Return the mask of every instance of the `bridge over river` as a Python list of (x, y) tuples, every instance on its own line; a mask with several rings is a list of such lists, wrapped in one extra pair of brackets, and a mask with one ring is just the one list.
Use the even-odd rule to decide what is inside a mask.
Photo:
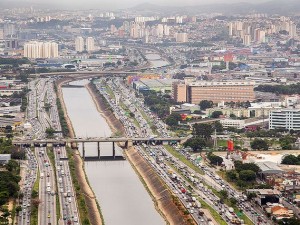
[[(73, 147), (80, 143), (82, 144), (82, 156), (84, 160), (101, 160), (102, 157), (100, 153), (100, 142), (112, 142), (112, 157), (109, 157), (109, 159), (120, 159), (120, 157), (117, 157), (115, 153), (115, 143), (118, 143), (120, 147), (125, 148), (125, 149), (134, 145), (146, 144), (147, 145), (151, 144), (154, 145), (164, 145), (182, 143), (184, 140), (184, 138), (172, 137), (167, 138), (159, 137), (136, 137), (132, 138), (122, 137), (94, 137), (92, 138), (75, 138), (55, 139), (33, 140), (26, 139), (20, 140), (14, 140), (11, 142), (15, 145), (23, 147), (29, 147), (33, 146), (38, 147), (45, 147), (49, 145), (56, 147), (60, 146), (64, 146), (68, 144)], [(97, 143), (98, 157), (86, 157), (85, 143)]]

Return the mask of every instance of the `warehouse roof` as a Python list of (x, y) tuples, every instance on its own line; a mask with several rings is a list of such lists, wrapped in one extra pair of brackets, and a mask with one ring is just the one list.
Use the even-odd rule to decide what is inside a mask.
[(263, 162), (255, 162), (259, 167), (261, 171), (261, 173), (266, 174), (270, 174), (283, 173), (283, 170), (278, 167), (276, 163), (270, 161), (267, 161)]

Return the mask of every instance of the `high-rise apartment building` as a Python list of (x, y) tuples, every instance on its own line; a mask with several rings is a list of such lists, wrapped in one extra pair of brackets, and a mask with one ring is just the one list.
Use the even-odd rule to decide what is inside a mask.
[(187, 33), (176, 33), (175, 36), (176, 42), (181, 43), (189, 42), (188, 41), (188, 37)]
[(4, 39), (4, 30), (2, 29), (0, 29), (0, 40)]
[(81, 37), (77, 37), (75, 40), (75, 50), (78, 52), (83, 52), (85, 50), (84, 47), (84, 39)]
[(15, 24), (11, 23), (5, 23), (4, 26), (4, 30), (3, 28), (4, 34), (4, 38), (8, 37), (12, 37), (16, 35), (16, 33)]
[(249, 34), (243, 36), (243, 43), (245, 46), (249, 46), (251, 43), (251, 35), (247, 35)]
[(89, 53), (90, 52), (95, 50), (94, 42), (94, 38), (93, 37), (89, 37), (87, 38), (86, 39), (86, 49)]
[(25, 43), (24, 48), (24, 57), (33, 58), (31, 59), (40, 58), (54, 58), (58, 57), (58, 44), (53, 42), (44, 42), (33, 41)]
[(175, 101), (180, 103), (182, 102), (186, 102), (187, 100), (187, 94), (186, 96), (187, 91), (186, 84), (177, 82), (174, 82), (172, 85), (172, 96)]

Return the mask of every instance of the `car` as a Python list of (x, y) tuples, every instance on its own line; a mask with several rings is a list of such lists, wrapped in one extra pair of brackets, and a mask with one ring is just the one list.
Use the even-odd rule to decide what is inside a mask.
[(50, 218), (50, 214), (48, 214), (48, 218)]

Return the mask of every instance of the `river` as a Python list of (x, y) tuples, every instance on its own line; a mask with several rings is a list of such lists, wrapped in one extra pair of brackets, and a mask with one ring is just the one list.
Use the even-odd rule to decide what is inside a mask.
[(145, 55), (145, 56), (151, 64), (151, 67), (154, 68), (165, 66), (169, 64), (169, 62), (163, 59), (162, 59), (160, 55), (155, 53), (148, 53), (146, 54)]
[[(128, 161), (102, 161), (100, 162), (85, 162), (85, 170), (90, 184), (100, 205), (104, 218), (105, 224), (110, 225), (161, 225), (166, 223), (156, 210), (153, 202), (151, 198)], [(86, 88), (62, 88), (63, 95), (67, 110), (75, 132), (77, 137), (109, 137), (112, 132), (105, 120), (97, 110), (95, 105), (89, 93)], [(85, 144), (86, 156), (93, 156), (97, 155), (97, 147), (94, 142), (89, 144)], [(101, 155), (112, 155), (112, 144), (108, 143), (100, 143)], [(72, 83), (83, 85), (88, 81), (78, 81)], [(122, 155), (121, 149), (117, 147), (116, 154)]]

